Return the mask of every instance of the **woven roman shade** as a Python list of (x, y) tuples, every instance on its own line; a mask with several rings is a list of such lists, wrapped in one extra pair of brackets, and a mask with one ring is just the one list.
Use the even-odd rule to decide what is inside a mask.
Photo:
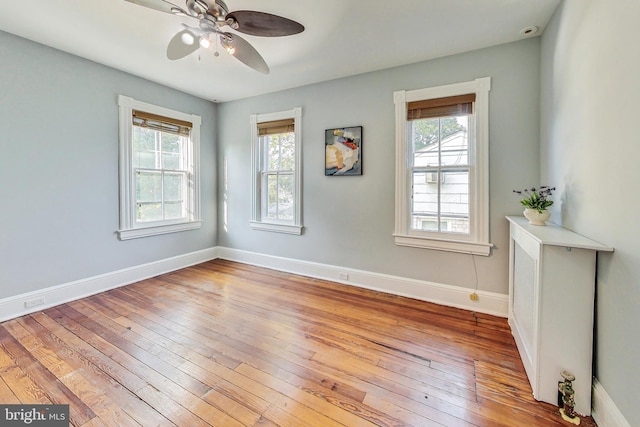
[(415, 101), (407, 103), (407, 121), (429, 118), (455, 116), (467, 115), (473, 113), (473, 104), (477, 95), (474, 93), (463, 95), (425, 100)]
[(294, 119), (282, 119), (284, 120), (279, 120), (264, 122), (257, 123), (258, 133), (259, 136), (279, 134), (282, 133), (294, 132)]
[(132, 121), (134, 126), (142, 127), (183, 136), (189, 136), (190, 131), (193, 126), (191, 122), (176, 119), (154, 114), (136, 110), (133, 110)]

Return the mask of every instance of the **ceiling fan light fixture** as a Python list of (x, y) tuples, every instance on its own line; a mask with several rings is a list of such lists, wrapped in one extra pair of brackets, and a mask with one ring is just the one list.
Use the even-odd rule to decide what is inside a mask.
[(235, 54), (236, 50), (232, 43), (233, 40), (230, 35), (224, 35), (220, 37), (220, 42), (222, 46), (228, 54), (233, 55)]
[(195, 42), (195, 38), (191, 33), (184, 31), (181, 36), (181, 41), (186, 45), (190, 46), (194, 44)]
[(201, 47), (206, 49), (210, 47), (211, 46), (211, 42), (209, 38), (207, 36), (203, 36), (199, 38), (199, 43)]
[(228, 45), (223, 44), (223, 46), (227, 53), (233, 56), (234, 55), (236, 51), (235, 47), (232, 46), (227, 44)]

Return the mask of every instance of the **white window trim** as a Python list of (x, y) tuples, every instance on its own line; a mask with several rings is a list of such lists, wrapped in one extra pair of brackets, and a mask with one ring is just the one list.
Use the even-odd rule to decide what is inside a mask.
[[(119, 114), (119, 150), (120, 228), (117, 232), (120, 240), (124, 240), (196, 229), (201, 227), (200, 198), (200, 172), (199, 168), (200, 150), (200, 133), (201, 117), (173, 110), (136, 100), (120, 94), (118, 98)], [(190, 183), (189, 199), (187, 207), (189, 214), (188, 220), (155, 222), (147, 224), (135, 223), (135, 209), (136, 205), (133, 170), (132, 165), (132, 134), (133, 130), (132, 119), (133, 110), (139, 110), (168, 117), (191, 122), (193, 126), (191, 130), (193, 178)]]
[[(297, 107), (290, 110), (263, 114), (252, 114), (250, 117), (251, 133), (252, 155), (251, 159), (252, 183), (252, 212), (250, 224), (251, 229), (266, 231), (283, 233), (297, 235), (301, 235), (303, 230), (302, 219), (302, 211), (301, 207), (302, 203), (302, 172), (301, 137), (302, 133), (301, 124), (301, 107)], [(295, 200), (294, 217), (293, 222), (280, 222), (261, 219), (261, 203), (260, 160), (262, 155), (259, 140), (257, 127), (257, 123), (287, 119), (294, 118), (295, 152), (295, 168), (294, 172), (295, 192)]]
[[(430, 88), (407, 91), (394, 91), (396, 131), (396, 151), (395, 228), (394, 235), (396, 245), (488, 256), (493, 245), (489, 242), (489, 172), (488, 167), (489, 157), (489, 92), (491, 83), (490, 76), (472, 81)], [(468, 94), (475, 93), (475, 129), (476, 137), (475, 146), (470, 148), (471, 164), (470, 170), (472, 185), (470, 203), (471, 220), (470, 227), (470, 234), (458, 236), (452, 233), (439, 233), (439, 237), (429, 237), (411, 232), (409, 223), (410, 199), (408, 192), (408, 155), (409, 149), (406, 138), (407, 132), (407, 102)]]

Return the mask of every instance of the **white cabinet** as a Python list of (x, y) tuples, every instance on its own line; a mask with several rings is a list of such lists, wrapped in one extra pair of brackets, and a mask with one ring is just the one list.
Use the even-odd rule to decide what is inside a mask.
[(533, 391), (534, 399), (557, 405), (558, 382), (562, 380), (561, 371), (566, 370), (574, 374), (577, 379), (573, 382), (576, 403), (575, 411), (585, 416), (591, 413), (592, 355), (596, 256), (597, 251), (613, 251), (613, 249), (554, 224), (543, 226), (531, 226), (524, 217), (507, 216), (510, 226), (509, 323)]

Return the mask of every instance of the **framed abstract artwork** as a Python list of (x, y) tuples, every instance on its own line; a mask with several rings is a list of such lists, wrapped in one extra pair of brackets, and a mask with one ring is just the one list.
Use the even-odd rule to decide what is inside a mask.
[(337, 176), (362, 175), (363, 171), (362, 158), (362, 144), (363, 126), (355, 126), (353, 127), (335, 128), (325, 130), (325, 176)]

